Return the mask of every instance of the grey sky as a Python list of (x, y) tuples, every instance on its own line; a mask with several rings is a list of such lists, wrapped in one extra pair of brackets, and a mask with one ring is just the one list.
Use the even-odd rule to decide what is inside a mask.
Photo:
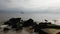
[(15, 11), (13, 10), (22, 11), (29, 11), (34, 12), (38, 11), (39, 12), (43, 11), (52, 12), (59, 12), (60, 10), (60, 0), (0, 0), (0, 10), (6, 10)]

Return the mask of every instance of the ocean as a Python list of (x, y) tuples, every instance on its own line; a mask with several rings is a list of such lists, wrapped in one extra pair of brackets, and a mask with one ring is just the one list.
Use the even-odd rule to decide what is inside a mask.
[[(23, 14), (19, 13), (0, 13), (0, 23), (4, 22), (10, 19), (11, 18), (20, 18), (20, 16), (23, 20), (27, 20), (31, 18), (32, 19), (37, 22), (41, 22), (45, 20), (45, 19), (49, 20), (53, 20), (60, 19), (60, 14), (56, 14), (44, 13), (27, 13)], [(58, 24), (58, 23), (57, 22), (57, 24)]]

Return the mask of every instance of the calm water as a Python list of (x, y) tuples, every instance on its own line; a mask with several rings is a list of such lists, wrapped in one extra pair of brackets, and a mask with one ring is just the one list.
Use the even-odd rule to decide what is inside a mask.
[[(56, 19), (60, 19), (60, 14), (34, 14), (36, 13), (32, 14), (25, 14), (15, 13), (11, 14), (13, 13), (0, 13), (0, 22), (3, 22), (8, 20), (13, 17), (18, 18), (16, 17), (20, 17), (24, 20), (28, 20), (27, 19), (31, 18), (35, 21), (40, 22), (45, 20), (43, 19), (51, 20)], [(58, 24), (58, 23), (57, 22), (57, 24)]]

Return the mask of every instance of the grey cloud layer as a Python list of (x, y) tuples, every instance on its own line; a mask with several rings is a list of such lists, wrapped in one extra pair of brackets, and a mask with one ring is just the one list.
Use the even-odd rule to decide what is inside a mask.
[[(36, 12), (34, 11), (38, 12), (36, 11), (41, 12), (43, 11), (44, 12), (57, 12), (58, 11), (59, 13), (60, 9), (59, 11), (60, 7), (59, 3), (60, 4), (59, 0), (0, 0), (0, 10), (6, 10), (10, 11), (8, 10), (13, 11), (25, 11)], [(52, 8), (53, 8), (53, 9), (52, 10)], [(56, 8), (56, 9), (55, 10), (55, 8)]]

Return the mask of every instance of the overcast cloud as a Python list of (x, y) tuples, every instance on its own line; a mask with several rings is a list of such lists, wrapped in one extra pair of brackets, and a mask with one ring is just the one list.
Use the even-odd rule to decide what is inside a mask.
[(49, 12), (59, 12), (60, 10), (60, 0), (0, 0), (0, 10), (6, 10), (10, 11), (8, 10), (12, 11), (19, 10), (17, 11), (22, 11), (26, 12), (27, 11), (34, 12), (38, 11), (39, 12), (43, 11), (46, 12), (44, 11)]

